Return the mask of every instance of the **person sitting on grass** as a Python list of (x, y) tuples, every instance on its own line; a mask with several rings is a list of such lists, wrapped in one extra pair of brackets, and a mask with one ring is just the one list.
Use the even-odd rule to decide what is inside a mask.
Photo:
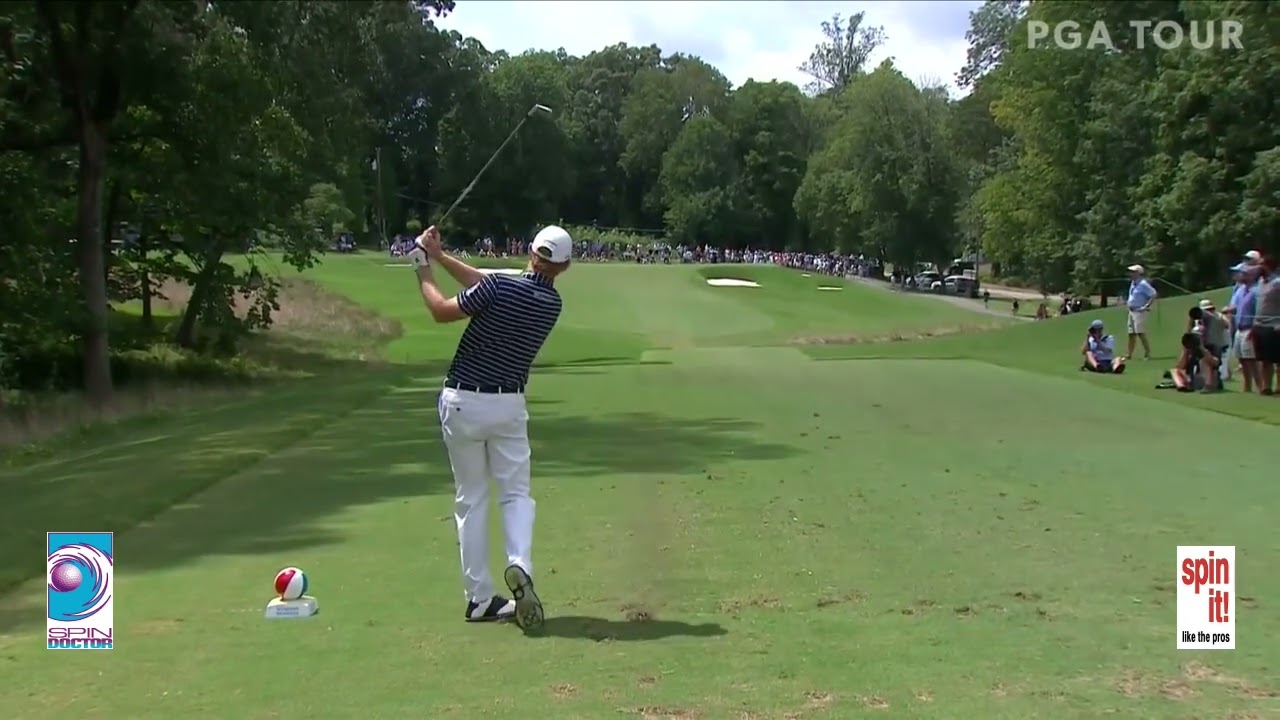
[(1182, 349), (1176, 365), (1170, 374), (1174, 387), (1180, 392), (1192, 392), (1198, 390), (1204, 393), (1211, 393), (1221, 390), (1221, 385), (1217, 371), (1219, 360), (1216, 355), (1205, 347), (1200, 334), (1189, 332), (1183, 334), (1181, 341)]
[(1083, 359), (1082, 370), (1105, 374), (1121, 374), (1124, 370), (1124, 359), (1115, 357), (1115, 342), (1113, 336), (1105, 333), (1103, 322), (1099, 320), (1093, 320), (1090, 325), (1085, 339), (1081, 347), (1081, 352)]

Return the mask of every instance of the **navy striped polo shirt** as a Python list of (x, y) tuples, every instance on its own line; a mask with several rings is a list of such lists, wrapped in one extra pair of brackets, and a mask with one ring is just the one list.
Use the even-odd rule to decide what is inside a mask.
[(527, 272), (519, 276), (491, 274), (457, 296), (459, 306), (470, 318), (448, 371), (448, 379), (459, 384), (477, 386), (522, 387), (527, 383), (532, 363), (557, 322), (562, 308), (562, 300), (549, 279), (535, 273)]

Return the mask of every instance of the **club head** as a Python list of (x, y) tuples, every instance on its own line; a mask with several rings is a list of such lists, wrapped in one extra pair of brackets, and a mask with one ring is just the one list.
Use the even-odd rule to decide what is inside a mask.
[(528, 111), (528, 116), (532, 117), (533, 116), (539, 114), (551, 115), (553, 110), (549, 107), (541, 104), (536, 104)]

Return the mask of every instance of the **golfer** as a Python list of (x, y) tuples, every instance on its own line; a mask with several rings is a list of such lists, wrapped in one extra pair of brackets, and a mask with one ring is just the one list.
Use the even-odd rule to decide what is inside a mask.
[[(530, 497), (531, 454), (527, 431), (528, 415), (524, 393), (531, 365), (559, 318), (563, 304), (553, 282), (570, 264), (572, 239), (564, 229), (551, 225), (538, 232), (530, 246), (530, 260), (523, 275), (486, 274), (443, 252), (439, 231), (433, 225), (420, 236), (412, 257), (425, 303), (435, 322), (444, 323), (470, 318), (450, 366), (437, 405), (455, 484), (455, 513), (466, 599), (465, 619), (470, 622), (499, 620), (514, 616), (522, 630), (537, 629), (543, 622), (543, 609), (533, 587), (531, 555), (536, 502)], [(489, 562), (488, 504), (490, 480), (497, 481), (508, 564), (503, 578), (515, 602), (495, 593)], [(455, 298), (445, 298), (433, 278), (433, 263), (446, 271), (464, 288)]]

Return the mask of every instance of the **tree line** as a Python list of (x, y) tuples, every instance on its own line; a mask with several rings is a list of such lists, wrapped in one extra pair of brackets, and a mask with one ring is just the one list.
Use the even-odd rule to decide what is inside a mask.
[[(158, 283), (173, 279), (191, 286), (191, 300), (170, 334), (174, 344), (193, 350), (233, 347), (237, 337), (269, 323), (279, 293), (275, 278), (231, 257), (252, 247), (274, 249), (292, 266), (307, 267), (340, 232), (369, 243), (437, 219), (534, 102), (554, 108), (553, 118), (528, 124), (448, 221), (449, 238), (524, 236), (546, 221), (603, 228), (659, 228), (673, 242), (863, 254), (902, 266), (978, 252), (1006, 275), (1049, 291), (1089, 292), (1135, 259), (1186, 288), (1221, 283), (1221, 269), (1246, 246), (1273, 249), (1280, 234), (1280, 6), (1272, 3), (988, 1), (971, 15), (968, 62), (955, 81), (968, 93), (957, 99), (940, 83), (906, 77), (889, 62), (868, 65), (886, 34), (860, 13), (823, 23), (812, 56), (801, 66), (813, 83), (748, 82), (737, 88), (705, 60), (651, 46), (613, 45), (579, 58), (560, 50), (510, 55), (434, 24), (453, 2), (238, 2), (131, 0), (71, 3), (36, 0), (0, 8), (0, 385), (31, 385), (51, 359), (75, 359), (75, 377), (99, 403), (112, 395), (114, 355), (134, 340), (112, 332), (112, 304), (140, 300), (144, 327)], [(1241, 49), (1167, 49), (1113, 32), (1114, 50), (1029, 46), (1028, 23), (1070, 20), (1124, 29), (1134, 19), (1180, 23), (1235, 19), (1244, 26)], [(233, 312), (237, 297), (253, 301), (248, 315)]]

